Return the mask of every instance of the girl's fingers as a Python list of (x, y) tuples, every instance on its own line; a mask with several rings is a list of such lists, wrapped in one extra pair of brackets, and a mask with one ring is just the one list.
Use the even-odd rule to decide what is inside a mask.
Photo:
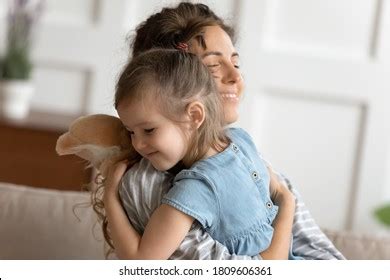
[(116, 176), (118, 176), (122, 177), (126, 171), (128, 166), (129, 162), (126, 158), (125, 160), (120, 161), (113, 165), (114, 171), (113, 171)]
[(120, 181), (127, 169), (128, 164), (128, 160), (127, 159), (118, 162), (114, 164), (109, 168), (108, 175), (106, 181), (106, 187), (110, 189), (117, 189)]

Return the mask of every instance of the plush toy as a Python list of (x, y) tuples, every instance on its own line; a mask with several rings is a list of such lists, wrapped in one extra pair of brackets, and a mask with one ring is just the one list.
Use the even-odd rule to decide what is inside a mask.
[(68, 131), (59, 137), (56, 144), (56, 150), (59, 155), (67, 155), (74, 154), (88, 161), (90, 165), (98, 169), (103, 177), (107, 176), (108, 167), (112, 164), (123, 159), (127, 158), (131, 160), (135, 160), (139, 157), (133, 148), (128, 133), (119, 118), (112, 116), (100, 114), (86, 116), (80, 117), (71, 124)]

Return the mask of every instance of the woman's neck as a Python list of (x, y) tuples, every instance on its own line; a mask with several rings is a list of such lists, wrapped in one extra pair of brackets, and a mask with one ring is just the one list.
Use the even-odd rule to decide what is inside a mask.
[(208, 151), (206, 153), (203, 158), (207, 158), (215, 155), (223, 151), (227, 148), (228, 144), (229, 143), (220, 142), (215, 146), (217, 147), (210, 147)]
[(196, 161), (208, 158), (218, 154), (222, 152), (229, 146), (230, 142), (230, 139), (227, 143), (223, 141), (220, 141), (216, 144), (211, 147), (210, 146), (204, 154), (203, 152), (203, 155), (198, 157), (195, 161), (195, 162), (192, 159), (188, 158), (188, 154), (185, 158), (184, 157), (182, 161), (185, 167), (185, 168), (189, 168), (193, 165)]

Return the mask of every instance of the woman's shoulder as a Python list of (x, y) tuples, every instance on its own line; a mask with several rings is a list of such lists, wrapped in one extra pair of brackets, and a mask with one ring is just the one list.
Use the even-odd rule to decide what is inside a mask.
[(256, 149), (254, 142), (252, 138), (249, 134), (248, 132), (241, 128), (235, 127), (230, 127), (232, 128), (227, 128), (226, 131), (227, 136), (229, 137), (231, 141), (239, 146), (249, 146)]
[(163, 172), (159, 171), (153, 167), (153, 166), (148, 159), (142, 158), (141, 160), (128, 169), (124, 176), (129, 177), (139, 176), (140, 177), (161, 176), (169, 176), (168, 172)]
[(172, 182), (173, 176), (166, 172), (162, 172), (155, 169), (149, 161), (145, 159), (141, 159), (138, 163), (134, 164), (124, 175), (122, 179), (122, 187), (129, 190), (133, 192), (137, 190), (143, 193), (145, 189), (151, 190), (155, 188), (159, 188), (163, 187), (165, 190)]
[(226, 133), (230, 136), (249, 136), (248, 132), (246, 132), (243, 128), (237, 127), (229, 127), (225, 129)]

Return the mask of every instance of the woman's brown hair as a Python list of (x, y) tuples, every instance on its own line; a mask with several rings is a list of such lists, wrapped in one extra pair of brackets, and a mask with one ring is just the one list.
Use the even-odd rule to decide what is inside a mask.
[(207, 5), (201, 4), (193, 4), (188, 2), (184, 2), (173, 8), (164, 8), (158, 13), (154, 14), (137, 26), (135, 35), (132, 39), (131, 47), (133, 58), (143, 52), (153, 48), (175, 48), (180, 43), (187, 42), (195, 37), (204, 49), (206, 44), (201, 33), (204, 28), (208, 26), (220, 26), (229, 36), (234, 43), (235, 39), (235, 32), (233, 28), (227, 24), (210, 9)]

